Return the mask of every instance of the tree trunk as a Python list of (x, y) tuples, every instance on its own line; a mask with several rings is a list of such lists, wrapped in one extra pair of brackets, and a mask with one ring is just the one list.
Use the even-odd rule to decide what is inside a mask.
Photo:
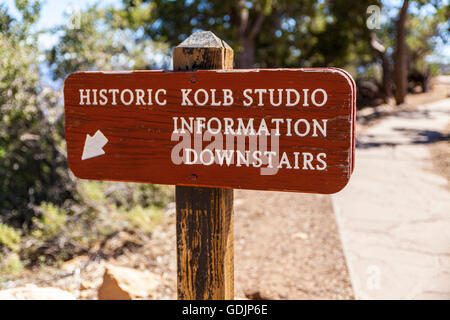
[(407, 90), (407, 58), (406, 35), (406, 28), (407, 12), (409, 4), (409, 0), (404, 0), (397, 22), (396, 39), (395, 68), (395, 88), (396, 86), (395, 94), (396, 104), (398, 105), (404, 103)]
[(239, 57), (239, 67), (242, 68), (253, 68), (255, 63), (255, 61), (254, 40), (252, 39), (245, 38), (241, 40), (242, 46), (243, 44), (243, 49)]
[(246, 5), (246, 0), (239, 0), (238, 4), (239, 16), (239, 21), (238, 36), (242, 49), (238, 57), (238, 63), (237, 63), (240, 68), (253, 68), (255, 63), (255, 38), (261, 29), (262, 24), (265, 18), (265, 11), (272, 11), (270, 10), (265, 10), (268, 8), (259, 8), (260, 10), (256, 16), (252, 20), (253, 24), (250, 24), (250, 12)]
[(428, 92), (430, 90), (430, 86), (431, 72), (430, 68), (428, 67), (426, 71), (424, 73), (424, 79), (422, 83), (422, 92)]
[(371, 35), (371, 43), (370, 41), (372, 47), (376, 52), (381, 60), (382, 70), (382, 85), (384, 97), (385, 102), (388, 102), (390, 97), (392, 97), (392, 91), (391, 70), (390, 65), (388, 57), (386, 53), (386, 49), (382, 42), (378, 38), (374, 32)]
[(389, 61), (385, 53), (381, 56), (382, 62), (382, 68), (383, 76), (382, 80), (383, 82), (382, 84), (385, 97), (385, 102), (387, 102), (390, 100), (388, 99), (392, 97), (392, 86), (391, 82), (390, 65)]

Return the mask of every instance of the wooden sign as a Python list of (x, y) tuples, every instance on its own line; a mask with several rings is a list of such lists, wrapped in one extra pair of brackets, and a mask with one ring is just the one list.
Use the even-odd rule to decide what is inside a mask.
[(294, 191), (316, 193), (333, 193), (342, 189), (349, 180), (354, 164), (355, 86), (353, 79), (343, 70), (331, 68), (317, 69), (263, 69), (241, 70), (209, 70), (190, 72), (141, 71), (119, 72), (76, 72), (65, 80), (64, 91), (67, 151), (70, 168), (78, 178), (91, 179), (230, 188)]

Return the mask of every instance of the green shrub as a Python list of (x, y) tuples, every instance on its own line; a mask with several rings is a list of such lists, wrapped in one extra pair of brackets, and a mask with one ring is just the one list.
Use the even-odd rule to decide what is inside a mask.
[(102, 182), (94, 181), (83, 180), (78, 182), (77, 186), (77, 190), (82, 199), (86, 202), (93, 202), (98, 205), (102, 204), (106, 201), (106, 197)]
[(60, 209), (53, 204), (44, 202), (39, 206), (39, 210), (42, 214), (38, 217), (33, 217), (32, 220), (34, 226), (31, 235), (37, 239), (42, 241), (46, 241), (57, 236), (65, 231), (68, 215), (66, 212)]
[(131, 209), (124, 207), (117, 207), (109, 197), (105, 197), (104, 184), (87, 182), (81, 188), (85, 202), (81, 207), (74, 204), (69, 209), (58, 207), (50, 203), (42, 203), (38, 209), (40, 215), (32, 219), (31, 229), (24, 235), (20, 252), (22, 260), (29, 266), (42, 265), (53, 265), (72, 258), (77, 255), (89, 252), (102, 255), (102, 244), (112, 236), (121, 232), (132, 234), (138, 233), (143, 236), (149, 236), (154, 229), (163, 220), (163, 213), (160, 207), (154, 206), (145, 207), (137, 204)]
[(1, 253), (0, 256), (0, 281), (2, 281), (6, 280), (12, 276), (16, 275), (22, 271), (23, 269), (23, 265), (18, 254), (13, 252), (8, 254), (4, 257)]
[(0, 249), (2, 245), (3, 246), (4, 246), (11, 250), (15, 252), (19, 250), (20, 246), (21, 236), (20, 232), (9, 226), (5, 224), (1, 223), (0, 224)]
[(142, 231), (146, 233), (151, 233), (156, 225), (160, 222), (163, 216), (161, 209), (155, 207), (143, 208), (141, 206), (137, 206), (129, 211), (121, 209), (121, 212), (124, 217), (126, 221), (130, 223), (133, 229), (137, 229)]

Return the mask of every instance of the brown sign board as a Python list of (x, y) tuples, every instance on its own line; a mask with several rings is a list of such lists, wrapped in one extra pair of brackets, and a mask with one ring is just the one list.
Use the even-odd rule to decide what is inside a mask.
[(348, 182), (354, 166), (355, 85), (353, 79), (343, 70), (332, 68), (314, 69), (284, 69), (210, 70), (186, 72), (146, 71), (112, 72), (76, 72), (67, 78), (64, 85), (65, 129), (69, 167), (77, 177), (87, 179), (247, 189), (291, 191), (315, 193), (333, 193), (342, 189)]

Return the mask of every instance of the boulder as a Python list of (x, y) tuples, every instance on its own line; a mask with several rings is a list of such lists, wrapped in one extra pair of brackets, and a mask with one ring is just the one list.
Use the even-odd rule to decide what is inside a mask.
[(0, 290), (0, 300), (75, 300), (76, 298), (73, 294), (67, 291), (52, 287), (38, 287), (32, 284), (25, 285), (27, 286), (8, 289)]
[(103, 281), (98, 290), (98, 300), (125, 300), (149, 298), (153, 297), (156, 289), (160, 282), (160, 277), (148, 271), (141, 271), (126, 267), (122, 267), (111, 265), (106, 265), (103, 277)]

